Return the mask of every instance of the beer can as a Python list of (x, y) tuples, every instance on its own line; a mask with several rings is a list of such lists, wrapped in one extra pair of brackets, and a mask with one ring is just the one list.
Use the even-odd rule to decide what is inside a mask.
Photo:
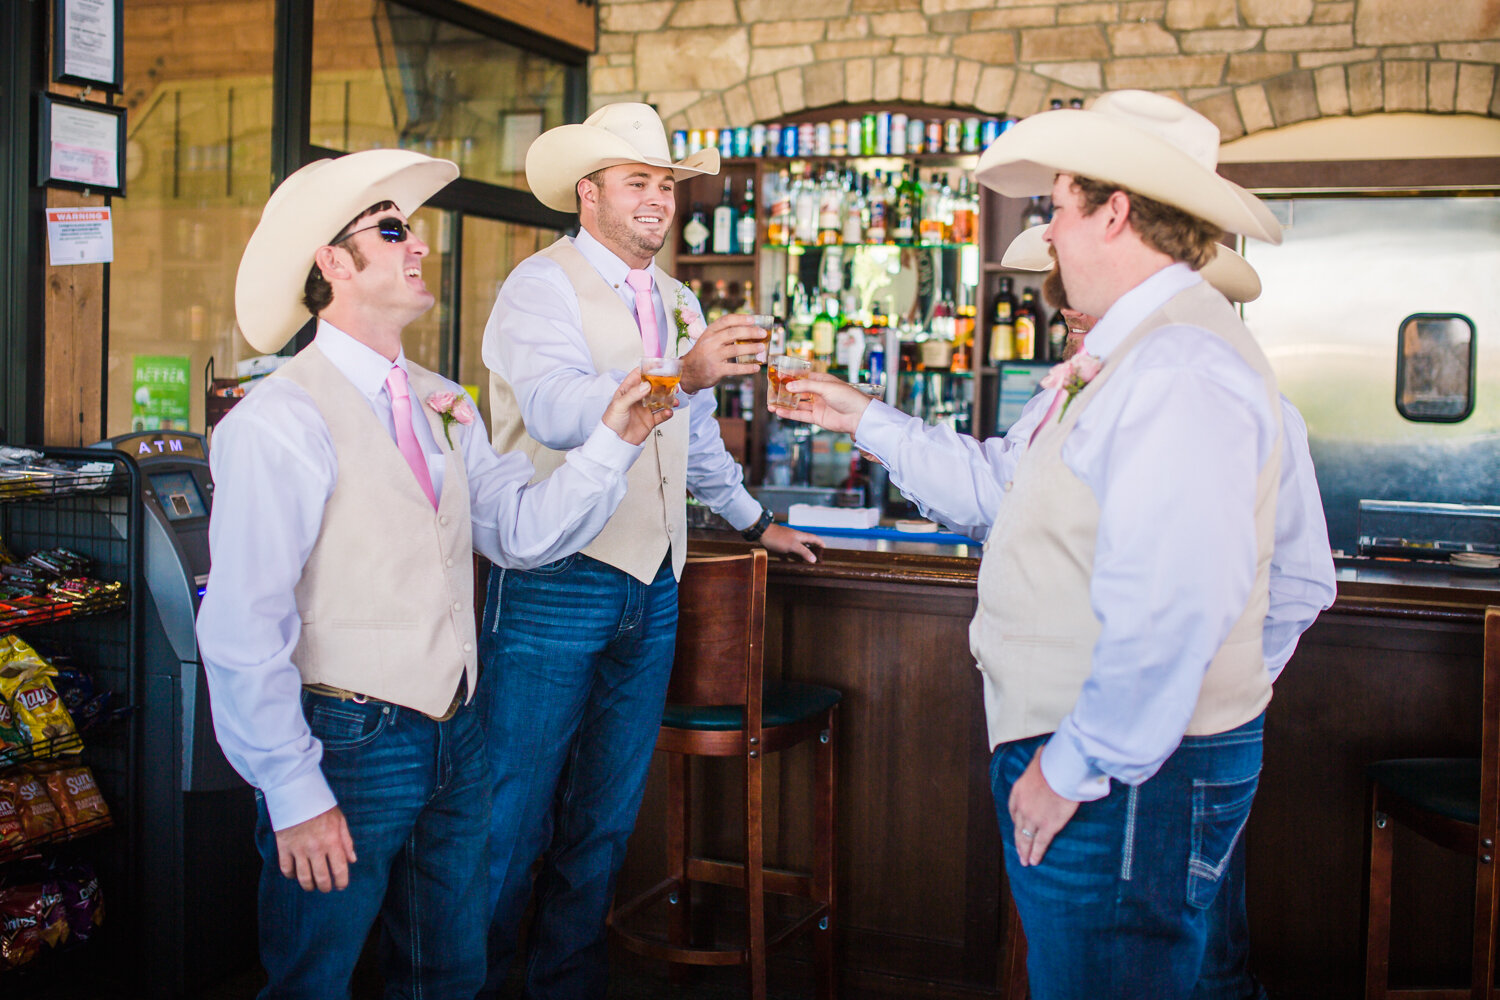
[(813, 155), (816, 149), (815, 140), (815, 127), (809, 123), (803, 123), (798, 126), (798, 148), (802, 155)]
[(781, 155), (785, 157), (791, 157), (799, 155), (799, 148), (798, 144), (799, 130), (797, 125), (788, 124), (782, 127)]
[(760, 157), (767, 155), (767, 148), (768, 130), (764, 124), (756, 123), (749, 128), (749, 151), (751, 156)]
[(981, 126), (980, 139), (981, 137), (981, 148), (986, 148), (993, 143), (1000, 133), (999, 122), (995, 119), (985, 119)]
[(747, 126), (735, 127), (734, 134), (734, 155), (742, 158), (750, 156), (750, 130)]
[(957, 117), (947, 119), (944, 125), (944, 151), (948, 153), (956, 153), (960, 152), (962, 141), (962, 123)]
[(831, 129), (828, 122), (819, 122), (813, 127), (814, 135), (814, 141), (813, 148), (818, 156), (827, 156), (831, 154)]
[(941, 120), (935, 119), (926, 124), (926, 152), (931, 153), (943, 152), (944, 146), (944, 125)]
[(782, 126), (778, 123), (771, 123), (766, 127), (765, 148), (766, 156), (777, 157), (783, 155), (783, 147), (782, 143), (783, 135)]
[(862, 126), (862, 147), (866, 154), (875, 154), (878, 150), (876, 139), (876, 117), (874, 113), (867, 113), (862, 116), (861, 122)]
[(688, 131), (687, 144), (689, 154), (696, 153), (704, 148), (704, 138), (702, 130), (698, 129), (692, 129)]
[(898, 112), (890, 115), (889, 142), (889, 148), (880, 152), (894, 155), (904, 155), (907, 151), (907, 132), (908, 120), (905, 114)]
[(679, 161), (685, 158), (688, 154), (688, 132), (680, 129), (673, 132), (671, 142), (672, 157), (674, 161)]
[(845, 120), (837, 119), (830, 123), (830, 154), (837, 156), (842, 156), (848, 153), (847, 128)]
[(1015, 125), (1018, 119), (1008, 115), (1004, 115), (999, 120), (999, 133), (1002, 135)]
[(847, 121), (846, 127), (848, 156), (859, 156), (864, 154), (864, 139), (862, 118), (852, 118)]
[(727, 127), (719, 131), (717, 144), (721, 158), (728, 158), (734, 156), (734, 130)]
[(913, 118), (908, 121), (906, 129), (906, 148), (908, 153), (917, 154), (924, 151), (925, 143), (925, 122), (918, 118)]
[(890, 139), (892, 122), (892, 115), (888, 112), (874, 113), (874, 140), (872, 152), (878, 155), (887, 155), (892, 152)]
[(980, 119), (976, 116), (970, 116), (963, 119), (963, 135), (961, 147), (963, 152), (977, 152), (980, 147)]

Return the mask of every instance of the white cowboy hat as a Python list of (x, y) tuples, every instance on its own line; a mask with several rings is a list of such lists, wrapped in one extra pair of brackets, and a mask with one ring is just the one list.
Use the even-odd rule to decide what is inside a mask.
[(526, 176), (531, 191), (547, 208), (570, 213), (578, 210), (577, 181), (597, 170), (614, 165), (639, 163), (671, 169), (676, 179), (719, 172), (720, 164), (718, 149), (703, 149), (676, 163), (671, 160), (666, 132), (657, 111), (648, 104), (627, 102), (601, 106), (581, 124), (569, 124), (551, 128), (533, 141), (526, 156)]
[(275, 353), (312, 317), (301, 300), (316, 251), (331, 241), (353, 219), (375, 204), (390, 200), (408, 218), (425, 201), (459, 175), (456, 164), (403, 149), (375, 149), (312, 162), (292, 173), (273, 191), (242, 256), (235, 285), (236, 320), (248, 344), (262, 353)]
[(1216, 173), (1220, 131), (1209, 119), (1171, 98), (1145, 91), (1127, 90), (1102, 94), (1089, 109), (1060, 109), (1029, 116), (1005, 132), (981, 155), (976, 171), (976, 180), (1008, 197), (1026, 197), (1050, 193), (1056, 173), (1068, 173), (1114, 184), (1182, 210), (1230, 232), (1277, 244), (1281, 243), (1281, 227), (1267, 207), (1251, 193)]
[[(1260, 296), (1262, 287), (1258, 274), (1250, 263), (1242, 256), (1223, 244), (1217, 244), (1215, 258), (1200, 270), (1200, 275), (1231, 302), (1251, 302)], [(1002, 267), (1020, 270), (1047, 271), (1055, 264), (1043, 235), (1047, 227), (1041, 225), (1028, 228), (1015, 238), (1003, 254)]]

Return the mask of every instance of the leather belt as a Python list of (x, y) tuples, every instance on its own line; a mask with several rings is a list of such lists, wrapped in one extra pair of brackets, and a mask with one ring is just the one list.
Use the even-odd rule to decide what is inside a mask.
[[(315, 694), (343, 701), (351, 701), (358, 704), (364, 704), (371, 701), (382, 702), (366, 695), (330, 685), (319, 683), (303, 684), (303, 689)], [(463, 700), (465, 682), (461, 679), (452, 701), (446, 711), (441, 716), (433, 716), (426, 713), (421, 713), (437, 722), (448, 722), (456, 713)]]

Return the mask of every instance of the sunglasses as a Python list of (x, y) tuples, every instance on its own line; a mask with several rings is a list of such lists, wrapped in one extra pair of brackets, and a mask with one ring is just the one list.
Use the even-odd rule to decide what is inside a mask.
[(349, 239), (353, 236), (369, 230), (376, 230), (383, 241), (393, 244), (404, 243), (412, 229), (408, 224), (394, 217), (388, 217), (379, 220), (376, 224), (357, 229), (335, 239), (329, 245), (335, 245)]

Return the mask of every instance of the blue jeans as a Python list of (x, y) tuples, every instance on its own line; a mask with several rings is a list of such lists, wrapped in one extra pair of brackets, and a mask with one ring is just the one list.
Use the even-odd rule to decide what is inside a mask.
[(372, 700), (362, 704), (303, 692), (303, 711), (312, 732), (323, 744), (322, 770), (346, 819), (358, 860), (350, 867), (348, 889), (326, 893), (306, 890), (280, 873), (276, 841), (260, 794), (256, 838), (263, 862), (259, 891), (260, 951), (269, 980), (259, 1000), (348, 998), (350, 978), (370, 930), (379, 915), (384, 930), (383, 962), (387, 997), (471, 999), (484, 976), (484, 866), (490, 787), (479, 716), (472, 706), (461, 706), (452, 719), (439, 723), (415, 710)]
[[(1033, 1000), (1239, 1000), (1258, 989), (1244, 972), (1245, 937), (1233, 937), (1234, 908), (1243, 913), (1243, 852), (1239, 847), (1258, 783), (1262, 745), (1263, 716), (1231, 731), (1206, 737), (1187, 737), (1152, 779), (1133, 787), (1112, 780), (1108, 796), (1081, 805), (1037, 866), (1023, 867), (1016, 861), (1014, 831), (1007, 806), (1012, 787), (1048, 737), (1040, 736), (999, 745), (992, 759), (991, 774), (1009, 881), (1028, 941), (1028, 972)], [(1219, 898), (1226, 885), (1239, 899)]]
[[(486, 722), (494, 795), (489, 850), (492, 917), (489, 939), (489, 975), (481, 996), (496, 996), (509, 971), (528, 897), (536, 897), (525, 970), (526, 996), (535, 999), (603, 997), (608, 976), (604, 923), (639, 807), (661, 719), (674, 651), (677, 616), (677, 586), (669, 562), (664, 562), (650, 586), (588, 556), (574, 555), (530, 571), (492, 569), (480, 641), (483, 669), (477, 697)], [(540, 855), (542, 862), (533, 887), (530, 870)]]

